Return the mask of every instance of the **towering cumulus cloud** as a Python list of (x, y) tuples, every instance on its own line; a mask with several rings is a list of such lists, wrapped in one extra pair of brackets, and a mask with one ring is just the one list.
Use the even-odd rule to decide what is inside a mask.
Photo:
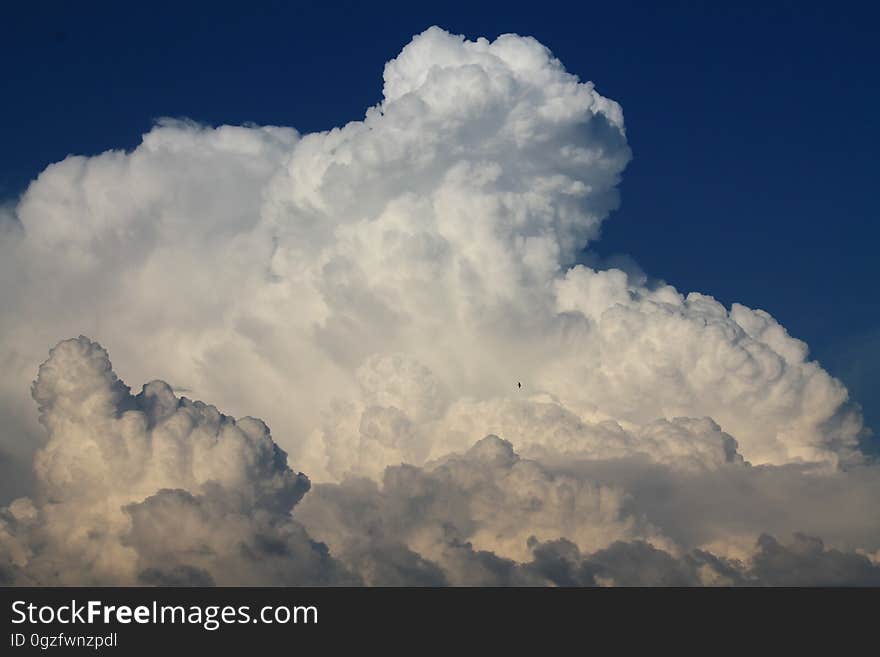
[[(616, 269), (596, 270), (575, 264), (618, 201), (616, 186), (630, 157), (621, 107), (569, 72), (536, 40), (512, 35), (473, 42), (431, 27), (385, 66), (383, 100), (360, 121), (312, 135), (281, 127), (207, 127), (185, 121), (161, 120), (134, 151), (68, 158), (47, 168), (0, 218), (0, 364), (0, 462), (8, 505), (0, 513), (0, 576), (15, 583), (336, 583), (407, 584), (876, 583), (880, 528), (874, 508), (880, 476), (858, 449), (866, 430), (846, 393), (768, 313), (647, 281)], [(82, 333), (108, 347), (128, 380), (152, 381), (136, 396), (115, 376), (104, 349)], [(210, 400), (235, 417), (253, 413), (272, 427), (278, 446), (261, 420), (237, 419), (174, 392)], [(286, 456), (316, 484), (288, 468)]]

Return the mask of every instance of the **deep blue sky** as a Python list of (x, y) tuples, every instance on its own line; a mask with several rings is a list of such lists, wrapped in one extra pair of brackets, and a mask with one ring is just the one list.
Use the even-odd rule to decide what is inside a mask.
[(463, 2), (409, 3), (274, 3), (251, 1), (240, 7), (218, 3), (151, 2), (132, 9), (128, 3), (7, 3), (0, 11), (0, 200), (14, 199), (47, 164), (70, 153), (93, 154), (109, 148), (134, 147), (157, 116), (185, 116), (211, 124), (252, 122), (291, 125), (302, 131), (325, 129), (357, 118), (380, 98), (382, 66), (416, 33), (433, 24), (473, 37), (513, 32), (533, 35), (553, 50), (571, 72), (596, 82), (599, 91), (623, 104), (634, 159), (624, 177), (622, 208), (609, 220), (597, 249), (604, 255), (628, 252), (647, 272), (679, 287), (766, 309), (811, 346), (814, 356), (848, 385), (875, 429), (880, 425), (880, 338), (878, 197), (880, 12), (869, 4), (738, 3), (736, 8), (717, 8), (716, 3), (532, 2), (527, 4)]

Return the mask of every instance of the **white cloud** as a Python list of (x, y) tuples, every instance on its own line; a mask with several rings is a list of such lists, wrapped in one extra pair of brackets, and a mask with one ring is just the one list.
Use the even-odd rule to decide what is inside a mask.
[[(0, 510), (0, 579), (7, 584), (121, 584), (228, 585), (327, 584), (438, 585), (872, 583), (880, 572), (869, 556), (880, 544), (880, 528), (872, 520), (880, 479), (876, 466), (823, 475), (790, 466), (750, 467), (735, 452), (735, 442), (708, 419), (661, 420), (630, 436), (620, 428), (569, 426), (570, 417), (546, 421), (529, 406), (500, 409), (498, 415), (512, 430), (549, 427), (552, 440), (540, 447), (541, 460), (521, 458), (508, 441), (489, 435), (463, 452), (448, 454), (424, 466), (400, 465), (385, 468), (380, 483), (368, 478), (348, 478), (310, 490), (307, 476), (293, 472), (262, 421), (247, 417), (236, 420), (203, 403), (176, 396), (164, 381), (151, 381), (135, 396), (113, 371), (106, 350), (84, 337), (60, 342), (40, 368), (32, 392), (49, 438), (34, 460), (38, 484), (32, 498), (19, 498)], [(610, 438), (610, 452), (597, 449), (593, 431)], [(828, 550), (820, 539), (799, 534), (804, 528), (833, 540)], [(795, 536), (787, 547), (767, 533)], [(405, 395), (412, 390), (391, 385), (384, 393)], [(409, 396), (422, 404), (428, 386)], [(584, 443), (585, 449), (566, 453), (564, 445)], [(361, 428), (362, 433), (382, 432), (382, 428)]]
[(35, 499), (20, 498), (11, 503), (0, 520), (0, 558), (9, 579), (17, 583), (106, 584), (165, 583), (174, 582), (266, 585), (282, 583), (346, 583), (357, 582), (288, 514), (310, 486), (307, 476), (294, 473), (262, 422), (251, 417), (236, 420), (203, 403), (176, 397), (164, 381), (152, 381), (136, 396), (114, 374), (106, 350), (85, 337), (59, 342), (41, 368), (32, 390), (50, 439), (34, 459), (38, 482)]
[[(760, 533), (808, 530), (780, 523), (699, 533), (665, 517), (647, 519), (629, 480), (557, 473), (548, 464), (639, 462), (678, 485), (766, 464), (780, 482), (792, 466), (809, 482), (864, 482), (843, 472), (864, 460), (857, 447), (863, 424), (843, 385), (808, 358), (807, 348), (766, 313), (736, 304), (727, 309), (707, 295), (646, 284), (644, 277), (571, 265), (618, 203), (616, 186), (630, 157), (621, 108), (572, 74), (538, 41), (513, 35), (470, 41), (433, 28), (416, 37), (385, 67), (383, 100), (362, 119), (329, 131), (302, 135), (284, 127), (206, 127), (187, 121), (161, 120), (134, 151), (68, 158), (44, 170), (18, 203), (0, 210), (0, 364), (0, 468), (19, 471), (43, 439), (26, 392), (47, 345), (82, 332), (106, 345), (129, 380), (164, 379), (239, 416), (252, 412), (270, 424), (280, 444), (313, 480), (350, 486), (349, 475), (371, 478), (370, 495), (387, 496), (388, 472), (466, 472), (477, 439), (497, 433), (521, 456), (511, 470), (484, 472), (486, 485), (516, 499), (520, 485), (544, 491), (536, 497), (552, 516), (520, 510), (460, 533), (455, 544), (423, 537), (433, 548), (395, 534), (383, 544), (339, 544), (366, 579), (449, 578), (453, 561), (475, 578), (524, 576), (531, 534), (544, 543), (565, 538), (586, 555), (618, 541), (646, 540), (676, 556), (713, 542), (753, 546)], [(197, 539), (212, 546), (214, 517), (234, 516), (228, 496), (206, 492), (211, 481), (253, 505), (296, 503), (284, 493), (289, 476), (271, 465), (267, 430), (257, 419), (230, 424), (205, 406), (178, 404), (168, 384), (150, 383), (135, 401), (101, 363), (103, 351), (65, 361), (69, 347), (58, 347), (34, 390), (51, 438), (36, 460), (40, 515), (60, 505), (104, 499), (87, 520), (75, 513), (60, 536), (97, 523), (113, 545), (113, 557), (94, 578), (132, 578), (144, 567), (157, 582), (212, 576), (220, 562), (180, 563), (173, 573), (154, 565), (176, 563), (136, 533), (168, 516), (187, 514), (206, 533)], [(833, 547), (880, 550), (875, 534), (851, 526), (834, 533)], [(568, 517), (556, 490), (562, 487), (591, 509), (597, 495), (604, 511)], [(304, 555), (311, 555), (297, 530), (276, 528)], [(17, 537), (29, 524), (9, 507), (7, 521)], [(22, 477), (6, 480), (6, 499), (31, 485)], [(483, 492), (464, 487), (460, 494), (478, 507)], [(224, 563), (222, 573), (252, 573), (243, 564)], [(241, 532), (263, 535), (261, 526), (242, 519)], [(37, 527), (63, 527), (67, 521), (42, 518)], [(858, 510), (852, 523), (877, 527)]]

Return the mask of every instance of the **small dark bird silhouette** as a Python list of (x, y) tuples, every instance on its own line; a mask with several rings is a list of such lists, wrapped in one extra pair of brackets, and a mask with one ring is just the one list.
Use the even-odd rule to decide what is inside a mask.
[(517, 386), (519, 390), (522, 386), (521, 382), (518, 382), (517, 385)]

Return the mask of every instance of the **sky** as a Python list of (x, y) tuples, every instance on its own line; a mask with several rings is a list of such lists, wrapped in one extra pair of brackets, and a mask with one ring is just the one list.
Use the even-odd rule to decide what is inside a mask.
[(44, 6), (3, 22), (5, 98), (0, 169), (0, 535), (0, 584), (555, 584), (870, 584), (880, 581), (879, 468), (873, 436), (880, 322), (873, 298), (872, 199), (876, 46), (866, 41), (873, 17), (845, 9), (628, 5), (590, 7), (444, 4), (441, 10), (387, 6), (252, 4), (246, 11), (161, 3), (142, 8)]
[(740, 301), (772, 312), (832, 373), (844, 379), (872, 424), (880, 424), (880, 399), (872, 382), (880, 369), (880, 311), (875, 288), (880, 272), (877, 257), (876, 153), (880, 144), (877, 67), (880, 48), (872, 37), (880, 10), (868, 3), (677, 3), (673, 2), (493, 3), (452, 1), (433, 6), (423, 3), (251, 2), (246, 8), (218, 3), (154, 3), (124, 7), (116, 3), (29, 3), (6, 6), (0, 32), (3, 102), (0, 108), (0, 198), (14, 199), (45, 166), (70, 154), (95, 154), (109, 148), (134, 147), (158, 116), (185, 117), (211, 124), (251, 122), (295, 126), (300, 132), (326, 129), (356, 117), (379, 98), (375, 81), (392, 45), (396, 49), (432, 23), (471, 37), (517, 32), (535, 36), (572, 70), (597, 82), (599, 91), (623, 104), (633, 156), (622, 185), (622, 206), (606, 224), (596, 249), (601, 255), (628, 254), (648, 273), (682, 288), (707, 291), (726, 303)]

